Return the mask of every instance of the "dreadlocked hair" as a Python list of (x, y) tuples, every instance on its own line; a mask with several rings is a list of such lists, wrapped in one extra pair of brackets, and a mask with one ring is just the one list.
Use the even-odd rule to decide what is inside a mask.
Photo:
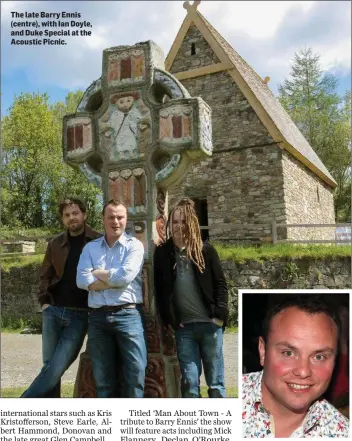
[(202, 252), (203, 244), (202, 242), (199, 224), (195, 209), (195, 204), (190, 198), (183, 198), (176, 204), (169, 214), (167, 225), (168, 238), (171, 236), (171, 230), (170, 221), (171, 223), (175, 211), (181, 211), (184, 215), (186, 226), (185, 240), (186, 250), (186, 256), (189, 260), (193, 261), (201, 273), (205, 271), (205, 261)]

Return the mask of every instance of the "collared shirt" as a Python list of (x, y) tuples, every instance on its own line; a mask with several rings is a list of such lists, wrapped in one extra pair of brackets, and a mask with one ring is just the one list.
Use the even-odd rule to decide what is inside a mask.
[(88, 300), (88, 306), (92, 308), (98, 308), (102, 306), (115, 306), (127, 303), (142, 303), (142, 271), (144, 252), (143, 244), (139, 240), (124, 233), (123, 233), (113, 246), (109, 247), (104, 236), (88, 243), (84, 248), (81, 255), (77, 269), (77, 287), (88, 290), (89, 285), (98, 280), (92, 273), (93, 270), (98, 269), (109, 270), (109, 277), (107, 283), (111, 288), (99, 291), (89, 291)]
[[(254, 438), (275, 437), (275, 430), (273, 417), (264, 407), (262, 403), (262, 394), (261, 389), (263, 372), (255, 372), (243, 375), (242, 382), (242, 425), (244, 438)], [(297, 438), (303, 438), (310, 437), (314, 438), (325, 437), (343, 437), (347, 438), (349, 434), (349, 421), (334, 407), (324, 399), (321, 399), (316, 401), (311, 405), (301, 426), (292, 433), (290, 437)]]

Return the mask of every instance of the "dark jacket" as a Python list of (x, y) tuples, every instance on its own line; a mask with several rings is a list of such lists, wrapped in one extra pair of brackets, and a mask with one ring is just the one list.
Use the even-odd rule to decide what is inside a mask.
[[(53, 290), (62, 277), (63, 275), (70, 248), (67, 231), (59, 234), (49, 241), (41, 269), (39, 286), (37, 295), (41, 306), (46, 303), (54, 305), (54, 301)], [(93, 230), (87, 225), (85, 227), (85, 237), (84, 244), (87, 244), (88, 242), (101, 236), (101, 234)]]
[[(202, 251), (205, 263), (205, 269), (202, 274), (193, 262), (192, 265), (195, 275), (201, 289), (204, 303), (209, 313), (209, 318), (217, 318), (223, 320), (225, 326), (228, 318), (228, 291), (225, 277), (221, 265), (219, 257), (214, 247), (207, 243), (204, 243)], [(156, 248), (154, 256), (154, 285), (156, 297), (157, 308), (164, 326), (170, 325), (175, 329), (180, 323), (180, 319), (174, 306), (173, 301), (173, 291), (176, 275), (176, 260), (174, 246), (172, 239), (170, 239), (165, 243), (160, 245)]]

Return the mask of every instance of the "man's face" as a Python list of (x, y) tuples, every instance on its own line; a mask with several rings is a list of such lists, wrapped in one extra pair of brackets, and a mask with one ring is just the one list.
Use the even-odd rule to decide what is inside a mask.
[(63, 210), (62, 217), (62, 221), (65, 228), (69, 231), (71, 235), (77, 235), (82, 233), (84, 229), (84, 225), (86, 218), (86, 214), (81, 211), (78, 205), (73, 204), (66, 206)]
[(117, 100), (116, 104), (120, 111), (121, 110), (123, 112), (128, 112), (131, 108), (133, 104), (134, 100), (134, 97), (132, 96), (128, 96), (126, 97), (121, 97)]
[(171, 223), (171, 231), (173, 239), (176, 244), (182, 243), (184, 245), (186, 241), (187, 229), (186, 221), (185, 218), (185, 214), (180, 210), (176, 209), (173, 213)]
[(125, 207), (121, 205), (116, 206), (112, 205), (108, 205), (105, 209), (104, 218), (104, 223), (106, 234), (108, 239), (112, 239), (114, 238), (118, 239), (125, 230), (127, 221), (127, 212)]
[(293, 306), (280, 312), (272, 319), (266, 345), (260, 336), (259, 343), (260, 362), (264, 368), (262, 389), (263, 403), (272, 413), (276, 409), (288, 409), (296, 413), (305, 413), (313, 401), (320, 397), (328, 387), (333, 370), (337, 348), (338, 332), (337, 327), (333, 320), (324, 313), (309, 314)]

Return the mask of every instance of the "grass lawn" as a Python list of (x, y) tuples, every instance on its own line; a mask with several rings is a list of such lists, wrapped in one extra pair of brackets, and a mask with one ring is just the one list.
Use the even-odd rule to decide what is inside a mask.
[[(351, 245), (317, 244), (267, 244), (259, 246), (247, 245), (248, 246), (232, 245), (226, 245), (222, 243), (213, 243), (222, 261), (233, 261), (239, 263), (243, 263), (250, 260), (255, 261), (275, 260), (286, 259), (297, 259), (306, 258), (319, 259), (345, 257), (350, 257), (351, 253)], [(41, 265), (45, 254), (37, 254), (39, 255), (6, 257), (6, 255), (1, 255), (1, 263), (2, 271), (8, 272), (13, 267), (20, 267), (32, 264)]]
[[(20, 387), (18, 388), (7, 388), (1, 389), (1, 398), (16, 398), (20, 397), (23, 392), (28, 388), (26, 387)], [(74, 386), (74, 384), (68, 383), (64, 383), (66, 384), (62, 384), (61, 389), (62, 398), (72, 398), (73, 394)]]
[(261, 261), (274, 259), (283, 259), (287, 258), (296, 259), (304, 258), (321, 259), (339, 257), (350, 257), (351, 253), (351, 245), (334, 245), (312, 244), (303, 245), (295, 244), (273, 244), (262, 245), (257, 247), (253, 246), (244, 246), (226, 245), (218, 243), (214, 243), (214, 245), (219, 254), (221, 260), (226, 261), (230, 260), (239, 263), (243, 263), (248, 260)]
[[(26, 386), (21, 388), (7, 388), (1, 389), (1, 398), (16, 398), (20, 397), (22, 393), (26, 390)], [(64, 383), (66, 384), (62, 384), (61, 390), (62, 398), (72, 398), (74, 390), (74, 384), (68, 383)], [(237, 388), (226, 388), (227, 397), (232, 398), (237, 398), (238, 396)], [(201, 393), (202, 397), (207, 398), (207, 387), (202, 385), (201, 389)]]

